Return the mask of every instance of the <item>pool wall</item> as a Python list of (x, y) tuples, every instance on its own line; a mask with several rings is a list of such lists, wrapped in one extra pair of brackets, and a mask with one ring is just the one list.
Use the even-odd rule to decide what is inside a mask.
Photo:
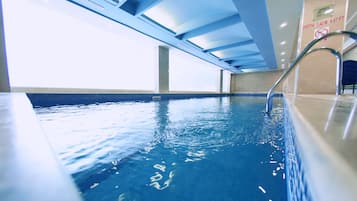
[[(145, 94), (141, 93), (139, 94), (134, 93), (120, 94), (105, 94), (83, 93), (26, 93), (31, 102), (34, 107), (45, 107), (59, 105), (65, 105), (88, 104), (92, 104), (108, 102), (133, 101), (145, 101), (177, 99), (199, 98), (214, 97), (239, 96), (257, 96), (261, 97), (267, 95), (264, 93), (236, 93), (232, 94), (228, 93), (220, 93), (222, 94), (214, 93), (191, 94), (187, 93), (162, 93), (164, 94), (150, 93)], [(278, 93), (274, 96), (281, 96), (283, 95)]]
[(204, 94), (156, 94), (152, 93), (136, 94), (132, 93), (124, 94), (105, 94), (83, 93), (72, 93), (74, 94), (66, 93), (26, 93), (34, 107), (45, 107), (57, 105), (66, 105), (87, 104), (91, 104), (109, 102), (132, 101), (141, 101), (145, 102), (145, 101), (177, 99), (197, 98), (212, 97), (217, 97), (230, 96), (230, 94), (208, 94), (210, 93)]
[(284, 110), (285, 139), (285, 153), (286, 173), (287, 191), (288, 201), (299, 201), (301, 200), (312, 201), (310, 189), (306, 179), (306, 171), (297, 146), (296, 141), (296, 131), (293, 124), (289, 113), (287, 110), (286, 101), (284, 101), (284, 105), (285, 111)]

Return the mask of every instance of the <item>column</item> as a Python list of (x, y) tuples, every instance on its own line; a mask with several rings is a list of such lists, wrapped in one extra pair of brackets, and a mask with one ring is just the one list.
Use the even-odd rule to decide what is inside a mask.
[(159, 79), (158, 77), (159, 85), (159, 90), (157, 90), (161, 93), (165, 93), (169, 92), (169, 47), (165, 46), (159, 46)]
[(223, 71), (224, 70), (220, 69), (219, 74), (219, 93), (223, 93)]
[(7, 63), (6, 50), (5, 46), (4, 27), (3, 18), (2, 5), (2, 1), (0, 1), (0, 92), (10, 92), (9, 76), (8, 75)]

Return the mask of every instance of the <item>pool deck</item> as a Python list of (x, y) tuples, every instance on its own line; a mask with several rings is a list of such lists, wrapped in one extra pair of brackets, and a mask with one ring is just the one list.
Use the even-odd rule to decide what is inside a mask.
[(46, 138), (41, 129), (30, 102), (25, 94), (15, 93), (0, 93), (0, 199), (5, 201), (62, 201), (66, 200), (71, 201), (77, 201), (81, 200), (80, 196), (69, 175), (65, 172), (48, 143)]
[[(301, 95), (297, 96), (285, 95), (286, 104), (297, 133), (296, 137), (306, 171), (307, 180), (311, 183), (314, 200), (355, 200), (357, 194), (357, 97), (349, 96), (317, 95)], [(9, 201), (20, 200), (36, 201), (81, 200), (74, 183), (57, 160), (42, 131), (31, 104), (26, 95), (22, 93), (0, 93), (0, 199)]]
[(357, 97), (353, 96), (316, 95), (300, 95), (296, 96), (290, 95), (285, 95), (288, 110), (296, 131), (297, 146), (302, 157), (303, 166), (305, 167), (307, 180), (310, 185), (313, 198), (313, 200), (322, 200), (327, 201), (344, 200), (348, 201), (353, 200), (357, 197), (357, 106)]

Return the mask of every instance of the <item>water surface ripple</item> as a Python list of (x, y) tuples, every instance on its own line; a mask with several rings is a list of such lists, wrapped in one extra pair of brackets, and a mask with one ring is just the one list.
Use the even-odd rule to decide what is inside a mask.
[(222, 98), (208, 98), (151, 102), (126, 102), (86, 105), (59, 106), (43, 108), (36, 108), (36, 112), (46, 133), (54, 149), (67, 169), (72, 175), (79, 188), (84, 199), (89, 201), (148, 200), (158, 201), (163, 200), (221, 200), (286, 200), (286, 195), (284, 161), (284, 146), (282, 116), (282, 107), (280, 101), (276, 102), (271, 117), (264, 115), (264, 98), (256, 97), (226, 97)]

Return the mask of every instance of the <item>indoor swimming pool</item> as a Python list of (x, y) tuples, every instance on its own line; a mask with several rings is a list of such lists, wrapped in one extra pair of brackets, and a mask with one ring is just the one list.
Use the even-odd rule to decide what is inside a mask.
[(277, 99), (270, 117), (264, 114), (265, 97), (233, 96), (231, 97), (198, 98), (175, 100), (147, 101), (128, 101), (96, 104), (64, 105), (45, 107), (36, 107), (35, 110), (44, 131), (63, 165), (72, 176), (84, 200), (91, 201), (114, 201), (153, 200), (157, 201), (176, 200), (190, 200), (194, 201), (209, 200), (250, 200), (283, 201), (287, 200), (284, 136), (284, 116), (282, 99)]

